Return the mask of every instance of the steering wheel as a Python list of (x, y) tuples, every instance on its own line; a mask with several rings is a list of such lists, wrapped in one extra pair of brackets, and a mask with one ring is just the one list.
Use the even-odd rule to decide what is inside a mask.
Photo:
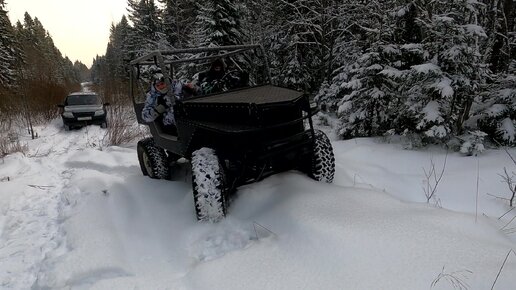
[(235, 88), (239, 86), (240, 85), (241, 77), (242, 72), (238, 70), (234, 69), (236, 70), (231, 70), (226, 73), (225, 74), (221, 79), (221, 81), (225, 84), (226, 90)]

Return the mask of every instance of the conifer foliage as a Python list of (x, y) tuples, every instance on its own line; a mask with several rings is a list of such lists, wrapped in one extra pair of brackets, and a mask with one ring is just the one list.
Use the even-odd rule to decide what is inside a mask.
[(15, 73), (15, 55), (14, 51), (15, 49), (13, 41), (14, 37), (14, 32), (8, 17), (5, 8), (5, 0), (0, 0), (0, 88), (5, 89), (11, 87), (14, 82), (16, 74)]
[(13, 119), (21, 114), (22, 119), (33, 122), (48, 120), (57, 116), (56, 104), (61, 102), (69, 91), (76, 90), (80, 87), (81, 78), (80, 71), (86, 69), (82, 63), (78, 62), (74, 65), (70, 59), (62, 55), (41, 22), (36, 18), (31, 17), (28, 13), (25, 14), (23, 23), (19, 22), (12, 26), (5, 9), (5, 0), (0, 0), (0, 125), (6, 125), (5, 120), (11, 120), (7, 123), (12, 124)]
[[(105, 56), (97, 57), (92, 68), (93, 78), (99, 83), (113, 83), (113, 78), (124, 85), (124, 60), (154, 49), (258, 43), (265, 47), (274, 83), (307, 92), (322, 106), (334, 111), (340, 119), (338, 133), (343, 138), (400, 134), (411, 136), (416, 144), (447, 143), (456, 139), (464, 141), (471, 132), (484, 131), (491, 139), (503, 144), (516, 144), (515, 74), (516, 70), (516, 6), (512, 0), (409, 0), (362, 1), (344, 0), (219, 0), (128, 0), (128, 19), (113, 25), (109, 44)], [(240, 60), (246, 64), (242, 67), (252, 69), (253, 64)]]
[[(335, 54), (343, 58), (332, 80), (321, 87), (316, 99), (320, 102), (335, 108), (341, 119), (339, 132), (342, 137), (373, 136), (396, 133), (415, 136), (419, 144), (446, 143), (457, 138), (464, 140), (470, 131), (483, 130), (501, 143), (514, 145), (516, 120), (514, 113), (514, 89), (510, 82), (514, 79), (514, 44), (508, 40), (515, 35), (514, 18), (514, 9), (512, 1), (477, 1), (465, 0), (443, 1), (361, 1), (345, 12), (346, 17), (339, 19), (340, 27), (346, 27), (347, 33), (338, 37)], [(371, 17), (356, 18), (358, 11)], [(341, 46), (345, 42), (349, 47)]]

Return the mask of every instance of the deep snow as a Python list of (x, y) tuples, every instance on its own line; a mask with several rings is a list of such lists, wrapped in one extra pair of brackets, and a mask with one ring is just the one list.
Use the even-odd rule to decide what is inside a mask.
[[(37, 128), (40, 139), (26, 140), (30, 149), (26, 155), (13, 154), (0, 161), (0, 289), (404, 289), (462, 289), (490, 289), (509, 250), (515, 249), (516, 221), (508, 224), (516, 215), (516, 209), (499, 219), (509, 209), (508, 202), (486, 194), (508, 197), (508, 192), (500, 177), (504, 166), (516, 172), (516, 167), (503, 150), (489, 150), (477, 157), (464, 157), (456, 153), (449, 153), (443, 179), (437, 189), (436, 198), (427, 203), (423, 188), (425, 181), (423, 169), (429, 170), (431, 159), (441, 170), (446, 153), (438, 148), (415, 151), (403, 150), (403, 145), (394, 139), (391, 144), (372, 139), (333, 141), (337, 167), (334, 184), (318, 183), (295, 171), (276, 175), (258, 183), (242, 187), (233, 201), (227, 219), (217, 224), (196, 223), (190, 179), (187, 168), (178, 168), (174, 181), (152, 180), (141, 175), (134, 143), (121, 147), (102, 147), (103, 130), (96, 125), (65, 133), (58, 119), (47, 126)], [(516, 289), (516, 254), (511, 253), (493, 289)], [(477, 214), (477, 172), (479, 177)]]

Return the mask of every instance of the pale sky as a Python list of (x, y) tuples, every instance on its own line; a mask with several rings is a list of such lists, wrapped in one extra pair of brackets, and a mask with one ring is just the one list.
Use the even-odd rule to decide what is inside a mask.
[(30, 14), (32, 18), (37, 17), (51, 36), (56, 46), (64, 56), (68, 56), (72, 61), (78, 60), (90, 67), (96, 55), (104, 55), (109, 37), (109, 31), (112, 23), (118, 23), (124, 14), (126, 14), (127, 0), (7, 0), (6, 8), (10, 19), (13, 25), (19, 20), (23, 23), (23, 17), (26, 11)]

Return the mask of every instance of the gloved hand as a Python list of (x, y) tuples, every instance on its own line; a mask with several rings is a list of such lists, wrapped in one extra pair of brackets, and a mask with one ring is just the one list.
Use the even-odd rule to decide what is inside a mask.
[(184, 84), (184, 87), (189, 88), (187, 89), (193, 90), (195, 87), (193, 83), (188, 83)]
[(160, 104), (161, 105), (159, 105), (155, 107), (155, 111), (160, 114), (164, 113), (166, 110), (165, 106), (164, 106)]
[(188, 93), (190, 94), (194, 94), (196, 91), (195, 85), (192, 83), (187, 83), (183, 85), (183, 90)]

